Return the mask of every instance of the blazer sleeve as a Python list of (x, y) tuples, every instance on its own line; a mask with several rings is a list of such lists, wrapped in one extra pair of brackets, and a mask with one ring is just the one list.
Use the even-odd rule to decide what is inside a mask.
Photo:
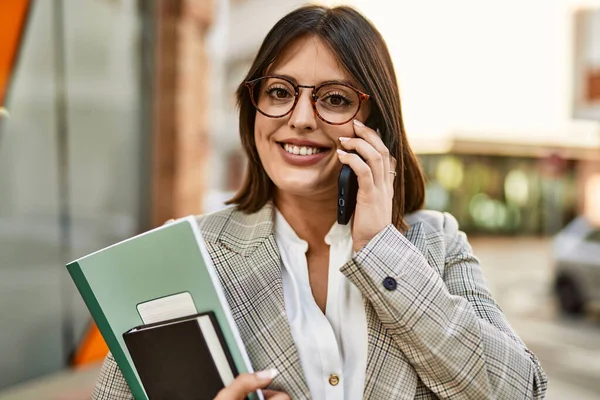
[(443, 225), (445, 250), (432, 256), (442, 258), (445, 264), (443, 276), (432, 266), (418, 249), (391, 224), (375, 237), (341, 270), (352, 283), (357, 286), (374, 307), (380, 319), (409, 360), (424, 384), (440, 398), (465, 399), (542, 399), (547, 388), (547, 379), (536, 356), (531, 353), (513, 330), (487, 288), (479, 263), (454, 217), (444, 213)]
[(132, 400), (133, 396), (130, 391), (129, 387), (124, 378), (118, 366), (111, 353), (109, 353), (105, 359), (95, 386), (91, 396), (91, 400)]

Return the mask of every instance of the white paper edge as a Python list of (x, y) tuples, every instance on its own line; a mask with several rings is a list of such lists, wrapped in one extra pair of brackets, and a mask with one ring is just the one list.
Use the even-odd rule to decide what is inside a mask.
[(224, 351), (211, 319), (209, 315), (204, 315), (196, 319), (202, 332), (211, 356), (220, 376), (224, 386), (229, 386), (234, 380), (233, 372), (229, 364), (229, 362)]
[[(189, 291), (185, 291), (150, 300), (137, 304), (136, 309), (144, 325), (149, 325), (155, 323), (159, 323), (173, 319), (182, 318), (198, 314), (194, 301)], [(155, 308), (158, 302), (164, 309), (164, 302), (171, 300), (176, 297), (184, 298), (186, 306), (190, 308), (185, 313), (173, 315), (173, 310), (170, 310), (170, 314), (164, 319), (157, 319), (155, 315), (148, 316), (148, 314), (153, 311), (147, 308)], [(182, 302), (178, 304), (184, 303)]]

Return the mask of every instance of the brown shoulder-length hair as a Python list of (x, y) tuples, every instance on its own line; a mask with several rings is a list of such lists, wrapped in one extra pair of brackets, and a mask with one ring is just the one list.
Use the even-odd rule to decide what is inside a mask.
[(237, 89), (236, 95), (240, 113), (239, 126), (241, 141), (248, 159), (248, 168), (241, 188), (227, 204), (236, 204), (239, 209), (248, 213), (256, 212), (274, 197), (274, 185), (262, 166), (255, 144), (254, 128), (256, 112), (244, 82), (262, 77), (289, 44), (300, 37), (315, 36), (331, 49), (337, 59), (370, 97), (371, 114), (366, 122), (368, 126), (379, 129), (381, 137), (393, 157), (397, 160), (392, 223), (400, 229), (407, 229), (402, 216), (423, 207), (425, 192), (424, 177), (417, 158), (408, 144), (402, 117), (399, 90), (392, 61), (385, 42), (381, 35), (369, 20), (352, 8), (346, 6), (330, 7), (311, 5), (296, 9), (279, 20), (266, 36), (248, 73)]

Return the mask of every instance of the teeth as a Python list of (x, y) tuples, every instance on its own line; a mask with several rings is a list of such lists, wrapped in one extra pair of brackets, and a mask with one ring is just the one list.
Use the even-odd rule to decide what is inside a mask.
[(311, 155), (319, 153), (321, 149), (313, 147), (309, 147), (303, 146), (299, 147), (294, 145), (286, 144), (283, 146), (286, 152), (297, 155)]

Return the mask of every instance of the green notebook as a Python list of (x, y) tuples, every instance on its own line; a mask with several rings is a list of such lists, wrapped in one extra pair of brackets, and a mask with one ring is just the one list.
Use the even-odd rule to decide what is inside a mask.
[[(210, 311), (214, 312), (238, 372), (252, 372), (252, 368), (243, 343), (231, 314), (216, 272), (207, 251), (195, 218), (188, 217), (139, 235), (81, 258), (67, 265), (68, 270), (91, 314), (121, 370), (135, 398), (148, 400), (123, 338), (124, 333), (137, 326)], [(250, 395), (250, 399), (263, 399), (260, 393)]]

